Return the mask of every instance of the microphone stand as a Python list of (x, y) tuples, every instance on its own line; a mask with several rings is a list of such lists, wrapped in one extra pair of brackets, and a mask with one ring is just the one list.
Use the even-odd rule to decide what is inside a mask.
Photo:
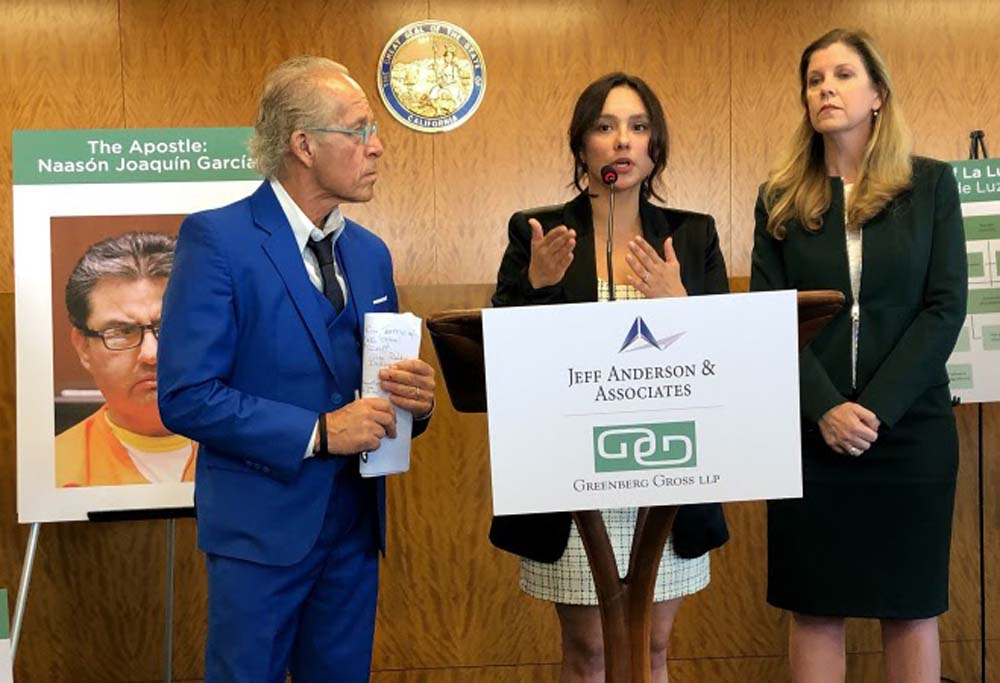
[(609, 290), (608, 301), (616, 301), (616, 296), (613, 269), (613, 246), (615, 203), (615, 182), (609, 184), (610, 195), (609, 196), (610, 210), (608, 218), (607, 239), (606, 255), (607, 265), (607, 279)]

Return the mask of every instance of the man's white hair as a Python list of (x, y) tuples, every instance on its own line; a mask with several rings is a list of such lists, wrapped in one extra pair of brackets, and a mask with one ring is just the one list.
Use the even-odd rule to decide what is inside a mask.
[(341, 64), (327, 58), (311, 56), (299, 56), (288, 60), (274, 69), (266, 78), (260, 100), (254, 133), (250, 141), (250, 153), (262, 175), (270, 179), (275, 177), (281, 172), (289, 147), (291, 134), (294, 130), (322, 126), (331, 124), (324, 117), (328, 116), (329, 105), (315, 86), (317, 77), (333, 73), (349, 77), (348, 69)]

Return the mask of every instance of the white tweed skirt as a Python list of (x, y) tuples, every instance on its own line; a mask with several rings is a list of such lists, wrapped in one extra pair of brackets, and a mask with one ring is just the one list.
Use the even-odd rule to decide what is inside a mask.
[[(566, 549), (561, 558), (553, 563), (542, 563), (527, 559), (521, 560), (520, 587), (525, 593), (536, 598), (557, 603), (579, 605), (598, 605), (597, 594), (581, 537), (573, 523)], [(708, 553), (694, 559), (680, 558), (673, 549), (672, 539), (668, 538), (660, 564), (656, 582), (654, 600), (660, 602), (692, 594), (704, 588), (710, 582), (710, 562)], [(636, 507), (601, 511), (613, 549), (620, 576), (624, 576), (627, 571), (637, 511)]]

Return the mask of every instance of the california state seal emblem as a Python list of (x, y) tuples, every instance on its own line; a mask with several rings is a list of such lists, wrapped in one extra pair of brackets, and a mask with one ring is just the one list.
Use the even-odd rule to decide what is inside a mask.
[(486, 87), (486, 67), (479, 47), (469, 34), (456, 25), (444, 21), (424, 20), (402, 27), (387, 43), (381, 54), (378, 73), (378, 88), (382, 101), (393, 117), (412, 129), (424, 132), (444, 132), (459, 127), (472, 116), (482, 101)]

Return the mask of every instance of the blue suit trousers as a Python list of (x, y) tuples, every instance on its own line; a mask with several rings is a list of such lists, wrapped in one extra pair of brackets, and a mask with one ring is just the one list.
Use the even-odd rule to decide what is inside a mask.
[(289, 670), (295, 683), (365, 683), (369, 680), (378, 586), (378, 534), (374, 484), (356, 474), (354, 461), (346, 461), (335, 480), (320, 537), (304, 558), (290, 567), (264, 565), (214, 554), (207, 555), (209, 617), (205, 669), (205, 683), (283, 683)]

